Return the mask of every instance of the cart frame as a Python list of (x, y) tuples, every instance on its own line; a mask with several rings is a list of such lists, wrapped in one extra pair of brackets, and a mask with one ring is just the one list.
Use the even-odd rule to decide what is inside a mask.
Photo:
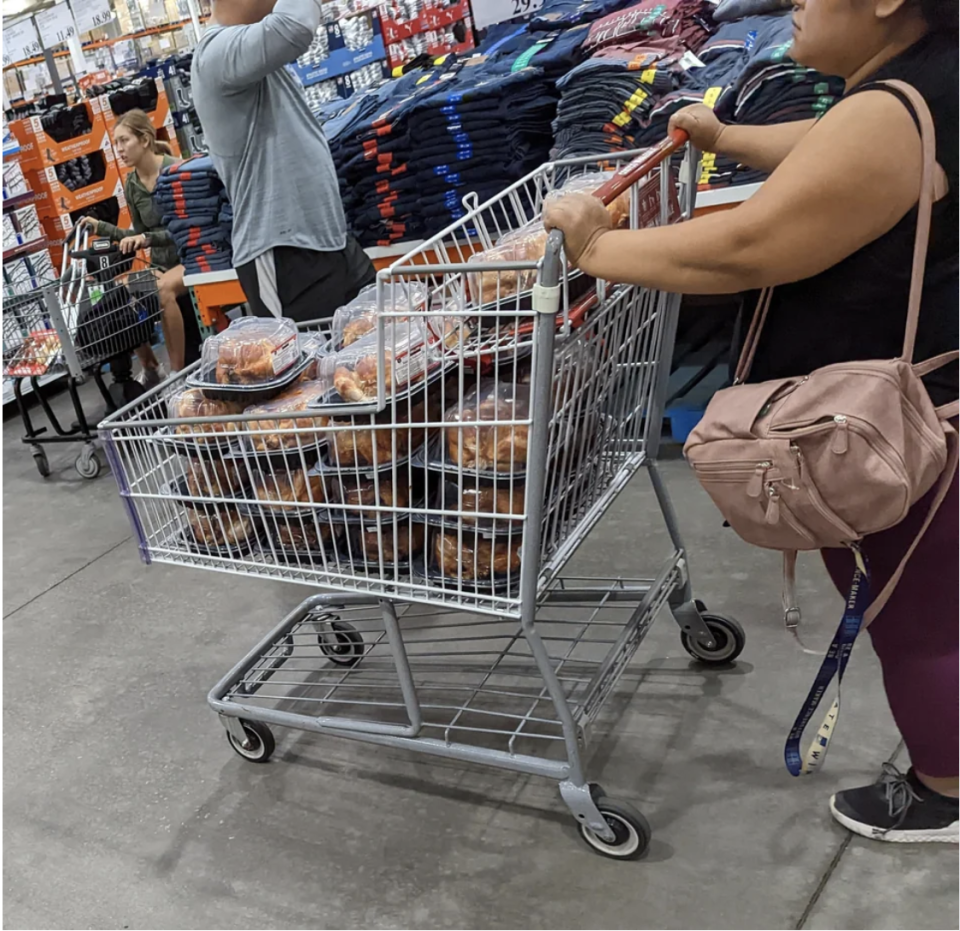
[[(514, 417), (497, 428), (529, 427), (522, 524), (522, 558), (514, 594), (469, 594), (459, 575), (454, 589), (429, 580), (413, 583), (381, 571), (390, 563), (380, 555), (381, 574), (310, 564), (304, 570), (272, 559), (273, 544), (262, 554), (200, 554), (190, 545), (156, 483), (172, 466), (152, 445), (151, 431), (174, 428), (205, 433), (205, 438), (257, 436), (266, 432), (255, 414), (197, 418), (161, 418), (156, 390), (103, 422), (101, 433), (145, 559), (333, 587), (340, 593), (311, 595), (252, 648), (208, 694), (209, 706), (220, 715), (232, 747), (247, 759), (263, 763), (275, 749), (269, 725), (289, 727), (556, 779), (588, 845), (603, 855), (623, 860), (641, 856), (649, 843), (649, 825), (632, 806), (609, 798), (587, 779), (583, 755), (590, 729), (664, 605), (679, 624), (683, 646), (696, 660), (722, 666), (734, 660), (744, 646), (744, 634), (735, 621), (707, 611), (693, 596), (685, 549), (673, 507), (656, 465), (680, 296), (596, 283), (595, 319), (611, 308), (621, 322), (639, 319), (646, 330), (642, 344), (610, 338), (603, 351), (639, 348), (656, 356), (615, 361), (610, 373), (624, 376), (627, 396), (614, 404), (626, 428), (614, 438), (605, 427), (603, 447), (581, 457), (613, 462), (595, 494), (564, 525), (556, 503), (556, 386), (554, 365), (559, 337), (580, 338), (560, 236), (553, 232), (540, 262), (498, 262), (490, 266), (499, 273), (536, 269), (530, 308), (497, 304), (491, 316), (523, 320), (531, 339), (530, 417)], [(536, 215), (544, 188), (560, 173), (596, 164), (597, 159), (581, 158), (545, 165), (484, 204), (470, 203), (467, 216), (378, 274), (376, 397), (336, 408), (341, 415), (393, 414), (388, 423), (399, 424), (386, 375), (387, 334), (400, 324), (394, 298), (396, 281), (414, 275), (463, 304), (470, 289), (462, 282), (479, 267), (467, 261), (476, 243), (487, 249), (505, 232), (496, 219), (509, 213), (508, 230)], [(671, 542), (671, 552), (652, 579), (562, 579), (564, 566), (638, 470), (648, 472)], [(655, 168), (677, 148), (677, 139), (644, 153), (623, 153), (616, 179), (622, 190), (641, 178), (659, 187), (658, 222), (669, 222), (675, 179), (668, 167)], [(179, 497), (194, 508), (219, 509), (240, 500), (213, 492)], [(683, 215), (692, 216), (697, 162), (689, 153)], [(401, 509), (412, 520), (411, 508), (376, 505), (377, 537)], [(529, 740), (538, 747), (562, 746), (563, 759), (519, 750)], [(427, 516), (455, 518), (463, 535), (466, 513), (426, 507)], [(579, 383), (584, 408), (607, 394), (592, 395)], [(639, 218), (639, 194), (632, 194), (631, 223)], [(297, 427), (298, 441), (314, 427)], [(261, 505), (266, 522), (271, 506)]]

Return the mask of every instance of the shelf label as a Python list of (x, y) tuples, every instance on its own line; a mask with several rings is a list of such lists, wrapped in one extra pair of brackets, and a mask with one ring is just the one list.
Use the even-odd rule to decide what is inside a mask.
[(11, 25), (3, 24), (3, 42), (2, 59), (4, 67), (41, 54), (42, 46), (32, 18), (25, 19)]
[(97, 28), (101, 28), (111, 22), (114, 16), (109, 0), (70, 0), (78, 32), (83, 34)]
[(65, 43), (71, 38), (77, 35), (77, 30), (70, 7), (66, 0), (65, 0), (37, 13), (34, 18), (44, 47), (49, 48)]
[(476, 27), (482, 29), (490, 25), (517, 17), (528, 15), (538, 11), (543, 5), (544, 0), (484, 0), (473, 4), (473, 14)]

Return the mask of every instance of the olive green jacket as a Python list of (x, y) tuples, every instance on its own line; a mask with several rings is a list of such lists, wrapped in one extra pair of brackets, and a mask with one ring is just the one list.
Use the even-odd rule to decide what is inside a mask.
[[(135, 170), (129, 172), (124, 186), (124, 190), (134, 229), (123, 229), (104, 221), (98, 221), (97, 233), (114, 241), (139, 234), (144, 234), (151, 249), (150, 263), (165, 270), (181, 264), (173, 238), (162, 225), (162, 214), (153, 201), (152, 194), (145, 186)], [(161, 171), (178, 162), (173, 156), (165, 155), (162, 162)]]

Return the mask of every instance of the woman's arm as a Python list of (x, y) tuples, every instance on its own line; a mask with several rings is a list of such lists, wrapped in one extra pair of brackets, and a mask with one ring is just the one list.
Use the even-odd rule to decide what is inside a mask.
[(751, 126), (721, 123), (711, 108), (699, 103), (680, 110), (670, 119), (669, 130), (682, 129), (689, 135), (695, 147), (705, 152), (714, 152), (756, 169), (767, 172), (773, 172), (813, 126), (815, 119), (765, 126)]
[(135, 234), (135, 230), (122, 229), (115, 225), (103, 220), (95, 221), (94, 229), (97, 235), (108, 239), (113, 242), (118, 242), (124, 238)]
[(809, 131), (755, 195), (736, 208), (672, 226), (642, 230), (611, 230), (609, 215), (594, 197), (575, 195), (555, 201), (545, 212), (545, 225), (564, 230), (567, 257), (586, 272), (600, 278), (681, 293), (729, 293), (799, 280), (822, 272), (890, 230), (918, 201), (922, 162), (920, 138), (910, 113), (896, 97), (883, 91), (865, 92), (839, 103)]
[(145, 233), (145, 237), (147, 245), (152, 246), (170, 246), (176, 244), (171, 234), (164, 228), (157, 228), (149, 231)]

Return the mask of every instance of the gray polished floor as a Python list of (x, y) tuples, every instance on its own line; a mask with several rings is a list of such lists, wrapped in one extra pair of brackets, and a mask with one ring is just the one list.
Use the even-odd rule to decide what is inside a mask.
[[(583, 845), (552, 783), (294, 732), (280, 732), (277, 754), (267, 766), (247, 764), (232, 752), (204, 697), (211, 686), (307, 589), (140, 562), (110, 475), (88, 483), (72, 472), (73, 447), (51, 449), (54, 476), (44, 482), (19, 439), (19, 420), (4, 424), (4, 927), (17, 928), (951, 928), (958, 923), (957, 850), (944, 847), (885, 846), (848, 837), (827, 815), (827, 798), (834, 789), (874, 779), (885, 759), (905, 763), (868, 640), (857, 645), (844, 692), (843, 719), (825, 770), (815, 778), (794, 781), (782, 767), (782, 740), (815, 673), (818, 660), (801, 654), (779, 628), (779, 560), (741, 544), (722, 524), (682, 462), (673, 457), (663, 467), (687, 536), (698, 597), (743, 621), (750, 640), (738, 666), (726, 672), (703, 670), (688, 661), (669, 616), (661, 617), (636, 658), (613, 710), (602, 719), (592, 745), (590, 776), (644, 811), (655, 836), (646, 860), (623, 864), (599, 858)], [(658, 564), (666, 537), (643, 477), (634, 482), (575, 560), (575, 571), (598, 574), (647, 572)], [(803, 604), (813, 643), (826, 647), (842, 604), (814, 559), (802, 561)]]

